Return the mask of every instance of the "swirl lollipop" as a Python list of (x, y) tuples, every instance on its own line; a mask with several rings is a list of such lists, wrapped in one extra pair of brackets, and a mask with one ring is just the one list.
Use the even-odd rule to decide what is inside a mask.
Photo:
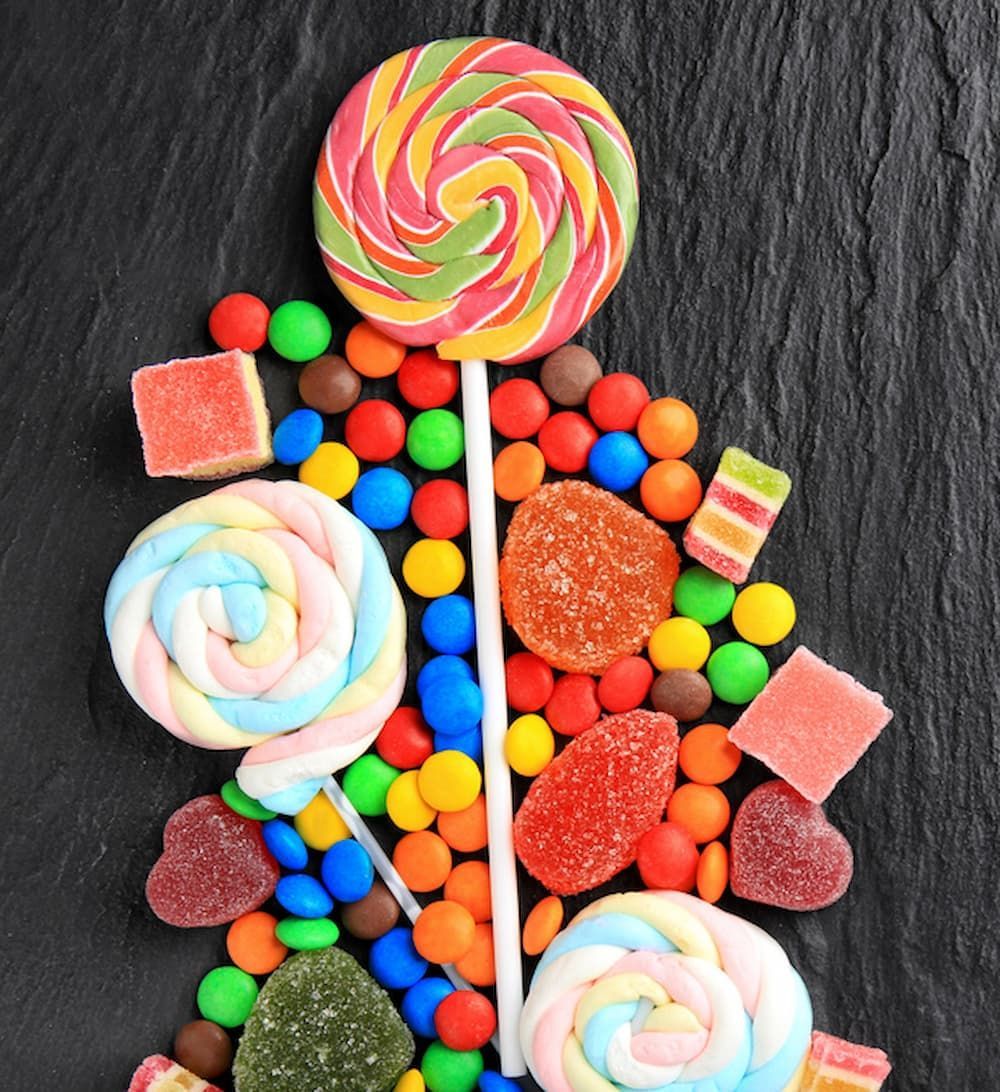
[(327, 132), (315, 174), (314, 211), (317, 236), (326, 267), (346, 298), (374, 324), (404, 344), (436, 344), (440, 356), (461, 361), (477, 631), (477, 655), (484, 698), (483, 727), (502, 1069), (509, 1076), (524, 1072), (515, 1035), (521, 996), (516, 870), (511, 833), (511, 790), (503, 749), (506, 709), (486, 360), (511, 363), (538, 358), (571, 338), (598, 308), (619, 279), (632, 245), (638, 212), (637, 166), (627, 133), (603, 96), (574, 69), (534, 47), (494, 37), (436, 41), (395, 55), (367, 75), (346, 97)]
[(806, 987), (778, 943), (756, 926), (689, 895), (660, 891), (614, 895), (594, 901), (553, 941), (537, 967), (521, 1020), (522, 1045), (532, 1073), (545, 1092), (604, 1092), (649, 1089), (689, 1092), (792, 1092), (797, 1089), (810, 1045), (812, 1010)]
[(327, 496), (298, 482), (250, 480), (234, 484), (182, 505), (153, 523), (134, 540), (110, 582), (105, 604), (105, 624), (115, 665), (127, 690), (148, 715), (182, 740), (211, 749), (250, 748), (236, 774), (242, 789), (275, 810), (297, 813), (331, 775), (364, 752), (400, 699), (405, 681), (405, 611), (380, 544), (360, 521)]

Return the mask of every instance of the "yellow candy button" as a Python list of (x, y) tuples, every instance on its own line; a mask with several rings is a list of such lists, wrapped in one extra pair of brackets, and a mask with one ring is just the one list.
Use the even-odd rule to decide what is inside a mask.
[(707, 631), (702, 625), (690, 618), (677, 616), (660, 623), (653, 632), (648, 643), (649, 656), (658, 671), (684, 668), (697, 671), (705, 664), (711, 651), (711, 639)]
[(415, 770), (409, 770), (397, 777), (389, 787), (386, 797), (386, 806), (388, 815), (397, 828), (404, 831), (413, 832), (425, 829), (431, 825), (437, 816), (437, 811), (426, 803), (420, 794), (418, 783), (419, 773)]
[(411, 590), (424, 598), (435, 598), (452, 593), (459, 587), (465, 576), (465, 559), (456, 545), (449, 540), (423, 539), (411, 546), (404, 558), (402, 569), (404, 581)]
[(394, 1092), (425, 1092), (426, 1085), (422, 1075), (418, 1070), (407, 1070), (399, 1079), (394, 1088)]
[(335, 843), (351, 837), (351, 832), (324, 792), (320, 791), (306, 807), (296, 814), (293, 821), (296, 830), (305, 843), (312, 849), (325, 852)]
[(510, 726), (504, 740), (505, 753), (509, 766), (516, 772), (525, 776), (533, 777), (542, 772), (553, 759), (555, 747), (554, 735), (549, 725), (544, 718), (536, 714), (525, 714), (515, 719)]
[(311, 486), (336, 500), (340, 500), (351, 492), (359, 477), (359, 466), (358, 459), (350, 449), (343, 444), (335, 442), (326, 442), (320, 444), (314, 453), (299, 466), (299, 480), (303, 483)]
[(788, 592), (780, 586), (770, 582), (760, 582), (746, 587), (737, 595), (732, 611), (732, 622), (739, 635), (753, 645), (768, 646), (778, 643), (790, 634), (796, 620), (796, 610), (794, 601)]
[(452, 750), (444, 750), (431, 755), (424, 763), (419, 772), (418, 785), (420, 795), (429, 806), (443, 812), (457, 812), (469, 807), (478, 796), (482, 783), (481, 773), (475, 762), (463, 752)]

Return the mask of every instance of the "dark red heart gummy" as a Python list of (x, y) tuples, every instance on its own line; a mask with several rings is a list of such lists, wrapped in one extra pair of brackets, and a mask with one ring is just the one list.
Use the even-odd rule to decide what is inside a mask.
[(146, 885), (146, 898), (153, 912), (165, 923), (180, 927), (212, 926), (230, 922), (244, 914), (257, 909), (273, 894), (280, 873), (278, 864), (267, 849), (261, 833), (261, 824), (234, 813), (217, 794), (194, 798), (173, 813), (164, 828), (164, 851), (149, 874)]
[(553, 893), (567, 895), (593, 889), (634, 862), (638, 841), (646, 831), (659, 823), (674, 787), (678, 749), (678, 726), (672, 716), (640, 709), (606, 718), (577, 738), (535, 779), (514, 820), (515, 850), (527, 870)]
[(759, 786), (746, 797), (738, 809), (732, 828), (730, 885), (733, 893), (742, 898), (790, 910), (806, 911), (820, 909), (834, 903), (845, 893), (853, 875), (853, 851), (845, 836), (829, 823), (822, 807), (807, 800), (783, 780), (774, 780)]

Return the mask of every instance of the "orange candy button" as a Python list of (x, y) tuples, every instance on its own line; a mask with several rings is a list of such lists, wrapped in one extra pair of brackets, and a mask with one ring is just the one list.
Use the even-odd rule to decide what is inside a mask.
[(452, 858), (450, 848), (438, 834), (425, 830), (406, 834), (397, 844), (393, 853), (393, 864), (410, 891), (427, 892), (436, 890), (444, 884), (451, 870)]
[(470, 911), (457, 902), (443, 900), (429, 904), (424, 908), (413, 927), (412, 940), (417, 952), (427, 960), (436, 964), (456, 963), (470, 953), (475, 937), (476, 924)]
[(473, 860), (464, 862), (454, 868), (444, 886), (444, 895), (447, 900), (458, 903), (468, 909), (476, 923), (490, 921), (492, 916), (489, 867), (484, 861)]
[(740, 764), (742, 756), (741, 751), (729, 741), (727, 729), (723, 725), (706, 723), (691, 729), (681, 740), (679, 751), (679, 764), (684, 774), (692, 781), (705, 785), (714, 785), (722, 783), (734, 775)]
[(697, 844), (709, 843), (719, 837), (727, 827), (730, 817), (730, 805), (725, 795), (715, 786), (687, 783), (677, 788), (671, 796), (667, 806), (668, 821), (677, 823), (686, 828)]
[(522, 945), (525, 953), (530, 956), (538, 955), (545, 950), (560, 929), (564, 918), (564, 910), (561, 901), (557, 896), (551, 895), (540, 900), (529, 913), (524, 923), (522, 937)]
[(688, 519), (698, 507), (702, 498), (702, 488), (700, 479), (692, 467), (685, 462), (674, 459), (656, 462), (645, 471), (640, 483), (640, 496), (643, 505), (651, 516), (664, 522), (676, 522)]
[(546, 467), (544, 456), (538, 447), (526, 441), (520, 441), (508, 445), (499, 452), (494, 463), (494, 484), (497, 495), (506, 501), (519, 502), (536, 490), (542, 483)]
[(474, 986), (485, 987), (494, 985), (496, 980), (495, 963), (492, 926), (487, 923), (476, 924), (472, 946), (467, 954), (455, 963), (456, 970)]
[(384, 334), (365, 320), (352, 327), (346, 339), (345, 354), (352, 367), (361, 375), (370, 378), (381, 378), (394, 374), (400, 367), (406, 354), (405, 346)]
[(690, 406), (678, 399), (666, 397), (653, 400), (643, 410), (638, 421), (637, 429), (640, 442), (649, 454), (658, 459), (680, 459), (692, 449), (698, 437), (698, 420)]
[(712, 842), (703, 849), (697, 868), (696, 884), (699, 897), (707, 902), (714, 903), (722, 896), (728, 883), (729, 867), (727, 850), (721, 842)]
[(486, 847), (488, 841), (485, 797), (481, 792), (470, 806), (457, 812), (442, 812), (438, 814), (437, 825), (439, 834), (452, 849), (466, 853), (477, 852)]
[(276, 938), (275, 930), (278, 923), (275, 917), (263, 911), (255, 911), (237, 918), (229, 928), (226, 939), (227, 950), (230, 958), (235, 965), (250, 975), (270, 975), (283, 961), (289, 949)]

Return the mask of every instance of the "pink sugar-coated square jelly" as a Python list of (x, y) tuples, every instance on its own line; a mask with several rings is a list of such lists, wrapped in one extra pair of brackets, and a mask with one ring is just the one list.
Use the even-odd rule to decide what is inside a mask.
[(854, 1044), (822, 1032), (814, 1031), (810, 1050), (803, 1075), (799, 1092), (878, 1092), (892, 1068), (884, 1051), (880, 1049)]
[(140, 368), (131, 375), (133, 404), (141, 437), (146, 471), (150, 477), (175, 477), (193, 479), (221, 478), (262, 468), (273, 461), (268, 412), (254, 356), (237, 349), (208, 356), (177, 359)]
[(217, 1086), (200, 1078), (164, 1055), (151, 1055), (144, 1060), (132, 1076), (127, 1092), (175, 1092), (179, 1089), (189, 1092), (222, 1092)]
[(893, 716), (881, 697), (800, 645), (773, 676), (731, 729), (728, 739), (741, 750), (756, 757), (813, 803), (821, 804), (843, 776), (852, 769)]

